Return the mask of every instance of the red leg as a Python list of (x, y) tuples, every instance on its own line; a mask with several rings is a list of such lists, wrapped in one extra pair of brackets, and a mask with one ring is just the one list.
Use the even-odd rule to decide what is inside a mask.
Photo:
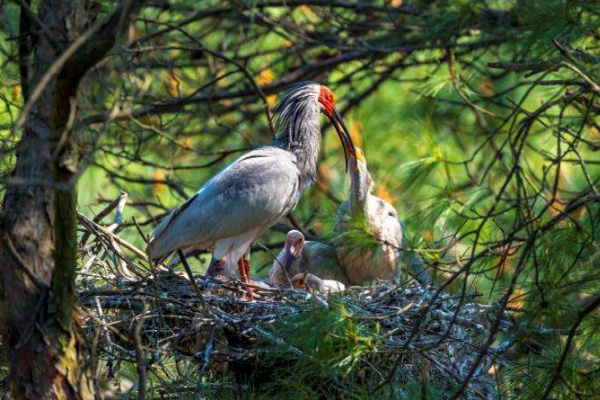
[(248, 280), (250, 280), (250, 264), (249, 260), (243, 259), (243, 264), (244, 262), (246, 276), (248, 277)]
[[(245, 275), (247, 279), (247, 283), (250, 283), (250, 264), (249, 260), (245, 259), (241, 259), (243, 260), (244, 269), (245, 271)], [(253, 290), (251, 286), (248, 286), (247, 288), (249, 295), (249, 300), (253, 302), (254, 297)]]
[(250, 282), (249, 275), (250, 277), (250, 266), (248, 261), (242, 258), (238, 262), (238, 267), (239, 269), (242, 282), (244, 283), (248, 294), (248, 300), (251, 301), (253, 300), (253, 292), (252, 288), (248, 285)]

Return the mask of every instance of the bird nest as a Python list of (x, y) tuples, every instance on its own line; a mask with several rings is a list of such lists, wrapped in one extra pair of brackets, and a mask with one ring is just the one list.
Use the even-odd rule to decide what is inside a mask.
[(97, 354), (106, 362), (106, 379), (117, 376), (125, 363), (136, 365), (138, 379), (129, 390), (135, 390), (136, 385), (157, 381), (156, 397), (167, 395), (178, 397), (213, 394), (216, 398), (246, 393), (244, 387), (273, 398), (346, 398), (352, 394), (376, 396), (394, 393), (398, 396), (446, 395), (460, 390), (466, 398), (497, 398), (491, 371), (495, 363), (494, 349), (484, 346), (493, 325), (496, 330), (510, 328), (510, 320), (497, 311), (500, 307), (476, 303), (474, 297), (463, 297), (413, 283), (403, 285), (383, 284), (367, 287), (352, 287), (341, 293), (325, 295), (289, 289), (283, 290), (256, 288), (257, 299), (251, 302), (243, 300), (244, 289), (235, 281), (220, 283), (196, 275), (194, 285), (184, 273), (163, 272), (134, 281), (111, 280), (106, 275), (103, 287), (83, 282), (80, 303), (86, 317), (83, 324)]
[[(123, 193), (92, 220), (79, 213), (79, 220), (83, 233), (79, 247), (82, 266), (77, 278), (81, 323), (100, 382), (110, 393), (106, 396), (130, 398), (135, 392), (148, 394), (149, 398), (303, 398), (478, 398), (492, 399), (498, 397), (493, 376), (503, 352), (515, 342), (514, 337), (494, 347), (491, 338), (513, 326), (499, 305), (477, 303), (477, 296), (450, 294), (433, 287), (411, 282), (400, 285), (385, 283), (367, 287), (351, 287), (342, 292), (327, 295), (291, 289), (273, 289), (261, 284), (255, 288), (256, 301), (244, 301), (245, 290), (238, 281), (220, 282), (197, 275), (184, 262), (185, 272), (171, 272), (150, 263), (145, 253), (118, 236), (127, 195)], [(101, 226), (101, 220), (115, 208), (115, 223)]]

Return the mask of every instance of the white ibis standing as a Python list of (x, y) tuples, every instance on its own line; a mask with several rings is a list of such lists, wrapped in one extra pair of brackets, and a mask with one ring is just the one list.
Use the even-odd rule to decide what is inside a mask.
[[(346, 162), (354, 153), (354, 147), (347, 129), (335, 106), (334, 96), (326, 86), (310, 83), (294, 87), (283, 96), (276, 107), (277, 127), (280, 135), (270, 143), (245, 154), (221, 171), (200, 188), (197, 193), (163, 219), (152, 233), (149, 244), (151, 257), (158, 260), (163, 259), (175, 251), (193, 248), (211, 251), (215, 260), (223, 260), (221, 267), (231, 269), (237, 263), (243, 283), (249, 283), (249, 251), (251, 244), (280, 219), (293, 210), (299, 201), (302, 189), (315, 181), (317, 160), (321, 138), (320, 117), (321, 111), (327, 116), (336, 130), (343, 145)], [(250, 300), (253, 291), (246, 286)]]
[(335, 248), (315, 241), (305, 241), (304, 235), (300, 231), (292, 230), (287, 233), (284, 248), (274, 261), (269, 273), (269, 277), (272, 283), (279, 287), (289, 287), (293, 286), (291, 279), (299, 274), (311, 274), (321, 279), (332, 280), (336, 281), (343, 285), (349, 284), (348, 278), (338, 262)]

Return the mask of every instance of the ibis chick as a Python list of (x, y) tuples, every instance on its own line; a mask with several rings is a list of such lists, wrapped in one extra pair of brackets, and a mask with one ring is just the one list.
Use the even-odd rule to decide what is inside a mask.
[(287, 233), (284, 248), (274, 261), (269, 274), (271, 282), (278, 287), (288, 288), (293, 286), (291, 280), (295, 275), (309, 273), (321, 279), (332, 280), (336, 281), (343, 285), (349, 284), (348, 278), (343, 270), (338, 263), (335, 248), (315, 241), (305, 241), (304, 235), (300, 231), (292, 230)]

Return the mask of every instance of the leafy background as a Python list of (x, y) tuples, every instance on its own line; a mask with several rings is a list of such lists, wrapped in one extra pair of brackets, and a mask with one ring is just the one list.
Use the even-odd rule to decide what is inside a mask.
[[(266, 108), (272, 109), (278, 93), (297, 81), (314, 80), (331, 86), (356, 144), (364, 148), (377, 195), (394, 204), (406, 226), (406, 248), (422, 256), (440, 286), (459, 294), (480, 292), (482, 302), (504, 301), (523, 328), (547, 328), (551, 334), (526, 335), (500, 375), (502, 391), (511, 397), (540, 397), (552, 381), (555, 398), (590, 397), (597, 395), (600, 348), (597, 332), (598, 311), (586, 308), (598, 295), (598, 246), (595, 232), (599, 227), (600, 127), (598, 123), (600, 14), (596, 3), (582, 0), (444, 1), (260, 1), (200, 2), (180, 0), (154, 3), (145, 9), (123, 43), (86, 77), (79, 100), (78, 149), (83, 158), (78, 189), (80, 212), (93, 216), (123, 190), (129, 194), (122, 236), (142, 249), (145, 241), (133, 225), (134, 217), (146, 235), (167, 211), (181, 202), (239, 154), (272, 139)], [(329, 241), (338, 204), (347, 198), (348, 186), (339, 142), (328, 126), (323, 133), (318, 183), (306, 191), (291, 220), (285, 220), (260, 241), (277, 253), (286, 230), (298, 226), (313, 239)], [(0, 174), (6, 181), (13, 166), (19, 133), (11, 131), (22, 104), (15, 54), (18, 7), (11, 3), (3, 5), (0, 68)], [(253, 255), (253, 271), (265, 276), (273, 256), (257, 247)], [(194, 270), (203, 272), (207, 257), (199, 254), (193, 261)]]

